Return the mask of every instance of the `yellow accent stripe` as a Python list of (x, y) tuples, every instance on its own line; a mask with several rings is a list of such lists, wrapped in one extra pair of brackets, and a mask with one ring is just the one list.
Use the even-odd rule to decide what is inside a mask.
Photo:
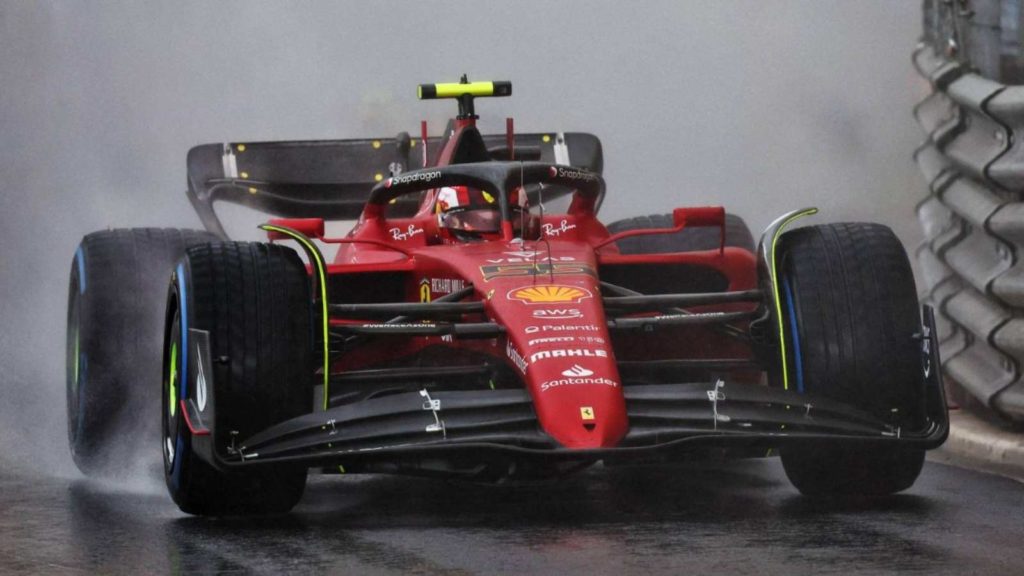
[[(482, 81), (463, 84), (464, 83), (440, 83), (434, 84), (436, 92), (436, 98), (456, 98), (462, 95), (467, 94), (474, 96), (492, 96), (494, 93), (494, 86), (493, 82), (487, 81)], [(422, 99), (422, 90), (418, 90), (418, 97)]]
[(177, 387), (176, 383), (177, 373), (177, 339), (172, 342), (170, 363), (169, 386), (168, 392), (169, 396), (168, 400), (170, 416), (174, 418), (176, 414), (177, 400)]
[(325, 266), (320, 251), (304, 236), (288, 229), (268, 224), (260, 225), (260, 229), (274, 231), (289, 236), (304, 246), (307, 251), (315, 259), (315, 267), (318, 273), (322, 307), (323, 341), (323, 408), (326, 412), (328, 407), (329, 391), (329, 328), (328, 305), (326, 289), (326, 277)]
[(775, 235), (772, 239), (771, 256), (771, 264), (772, 288), (779, 333), (780, 350), (782, 362), (782, 372), (784, 385), (784, 389), (788, 391), (788, 375), (787, 356), (785, 344), (784, 324), (782, 316), (778, 285), (779, 285), (776, 263), (776, 247), (778, 239), (782, 234), (783, 230), (790, 224), (797, 219), (818, 213), (818, 208), (809, 208), (795, 214), (784, 222), (778, 229)]

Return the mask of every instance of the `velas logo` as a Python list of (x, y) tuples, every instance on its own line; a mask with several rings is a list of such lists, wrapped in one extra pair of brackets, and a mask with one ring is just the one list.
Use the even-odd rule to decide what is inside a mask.
[(491, 264), (512, 263), (529, 263), (537, 261), (554, 262), (573, 262), (577, 260), (574, 257), (564, 256), (553, 257), (546, 255), (538, 257), (519, 257), (501, 258), (487, 259), (486, 261)]
[(506, 297), (511, 300), (517, 300), (529, 304), (569, 303), (578, 304), (584, 299), (592, 297), (592, 293), (584, 288), (562, 285), (539, 285), (522, 287), (511, 290)]
[(490, 264), (479, 267), (485, 281), (489, 281), (498, 278), (521, 276), (574, 275), (588, 275), (597, 279), (597, 275), (593, 268), (582, 262), (563, 262), (544, 259), (544, 261), (520, 263), (506, 263)]
[(413, 172), (391, 177), (385, 183), (385, 188), (389, 188), (393, 185), (397, 185), (406, 184), (414, 182), (430, 182), (441, 177), (441, 171), (429, 171), (427, 172)]
[(594, 372), (583, 367), (578, 364), (575, 364), (570, 368), (562, 372), (562, 375), (566, 377), (583, 377), (592, 376)]
[(540, 251), (528, 250), (522, 251), (507, 251), (503, 253), (507, 255), (513, 257), (527, 259), (531, 259), (536, 258), (540, 256), (545, 253)]

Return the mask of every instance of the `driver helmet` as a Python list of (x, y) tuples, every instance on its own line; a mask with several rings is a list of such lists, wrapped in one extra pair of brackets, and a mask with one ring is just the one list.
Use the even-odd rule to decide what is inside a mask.
[[(439, 228), (458, 240), (498, 239), (501, 234), (501, 217), (497, 194), (466, 186), (442, 187), (439, 191), (435, 207)], [(527, 196), (517, 188), (509, 194), (510, 218), (516, 236), (521, 236), (522, 229), (529, 218)]]

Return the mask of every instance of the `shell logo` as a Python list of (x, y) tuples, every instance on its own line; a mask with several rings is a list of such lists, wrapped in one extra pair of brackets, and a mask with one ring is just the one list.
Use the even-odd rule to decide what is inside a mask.
[(537, 285), (513, 289), (508, 294), (508, 299), (521, 301), (528, 304), (574, 303), (578, 303), (584, 299), (592, 297), (592, 293), (584, 288), (562, 285)]

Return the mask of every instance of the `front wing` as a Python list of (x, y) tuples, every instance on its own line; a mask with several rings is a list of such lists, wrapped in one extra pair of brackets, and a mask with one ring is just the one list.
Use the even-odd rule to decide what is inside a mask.
[[(527, 390), (436, 391), (405, 392), (360, 401), (296, 417), (232, 444), (225, 455), (213, 449), (213, 438), (192, 402), (185, 407), (197, 452), (215, 466), (225, 469), (270, 465), (339, 466), (354, 470), (382, 463), (403, 464), (432, 459), (470, 461), (594, 462), (607, 459), (624, 460), (676, 459), (686, 452), (711, 452), (734, 456), (766, 455), (771, 449), (831, 442), (877, 446), (898, 445), (928, 449), (940, 446), (948, 434), (949, 426), (932, 311), (926, 306), (921, 344), (927, 422), (918, 430), (904, 430), (844, 403), (781, 389), (726, 381), (650, 385), (623, 383), (630, 429), (618, 447), (580, 450), (561, 447), (541, 430)], [(203, 414), (208, 422), (212, 417), (208, 410)]]

